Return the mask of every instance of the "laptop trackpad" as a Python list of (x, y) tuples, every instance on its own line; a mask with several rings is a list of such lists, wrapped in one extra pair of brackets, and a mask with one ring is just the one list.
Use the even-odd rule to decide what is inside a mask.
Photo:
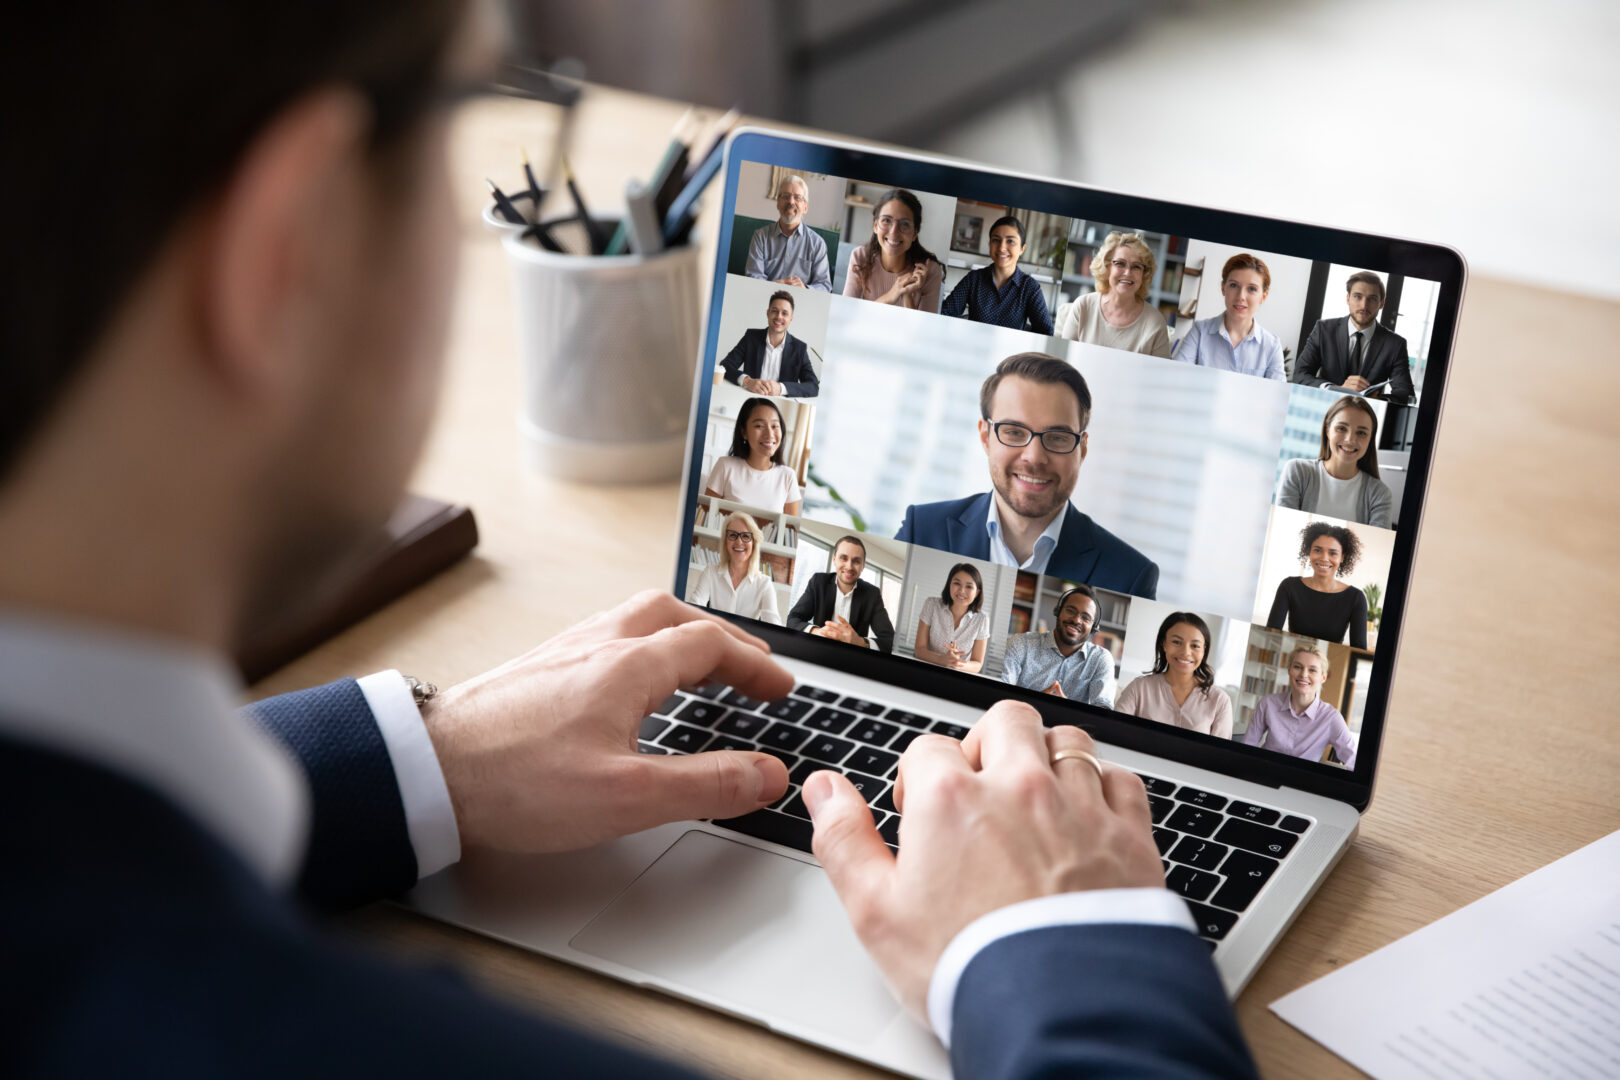
[(841, 1040), (869, 1042), (901, 1011), (855, 935), (825, 873), (818, 867), (694, 829), (683, 836), (569, 943), (575, 949), (643, 972), (730, 1009), (775, 1023), (821, 1031)]

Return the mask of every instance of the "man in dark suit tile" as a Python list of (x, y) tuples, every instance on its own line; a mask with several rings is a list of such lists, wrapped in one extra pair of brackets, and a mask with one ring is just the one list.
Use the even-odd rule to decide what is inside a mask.
[(881, 589), (860, 579), (868, 557), (864, 543), (855, 536), (844, 536), (835, 543), (832, 558), (834, 570), (813, 575), (786, 620), (789, 628), (863, 647), (873, 647), (885, 653), (892, 652), (894, 633), (892, 621), (883, 604)]
[(767, 327), (748, 330), (721, 362), (725, 380), (753, 393), (771, 396), (815, 397), (819, 389), (819, 382), (805, 343), (788, 332), (795, 315), (795, 302), (792, 292), (780, 289), (770, 297), (766, 313)]
[(1378, 324), (1377, 317), (1385, 302), (1385, 285), (1377, 274), (1362, 270), (1350, 275), (1346, 285), (1347, 316), (1317, 321), (1301, 349), (1293, 379), (1295, 383), (1359, 394), (1373, 386), (1388, 384), (1366, 396), (1381, 397), (1395, 404), (1412, 404), (1415, 400), (1408, 344), (1403, 337)]
[(988, 461), (992, 491), (960, 499), (909, 506), (896, 539), (1146, 598), (1155, 598), (1159, 572), (1157, 564), (1075, 508), (1069, 501), (1087, 453), (1092, 398), (1081, 372), (1059, 358), (1041, 353), (1022, 353), (1004, 359), (981, 387), (979, 437)]

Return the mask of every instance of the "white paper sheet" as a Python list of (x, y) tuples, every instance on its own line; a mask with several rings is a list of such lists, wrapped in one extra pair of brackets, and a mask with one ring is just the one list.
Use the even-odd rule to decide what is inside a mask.
[(1279, 1016), (1378, 1080), (1515, 1080), (1519, 1078), (1620, 1078), (1620, 835), (1618, 831), (1468, 906), (1272, 1003)]

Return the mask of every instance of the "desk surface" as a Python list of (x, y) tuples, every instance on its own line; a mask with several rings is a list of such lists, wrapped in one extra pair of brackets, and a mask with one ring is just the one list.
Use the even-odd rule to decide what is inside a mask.
[[(1612, 707), (1620, 692), (1620, 575), (1612, 567), (1620, 548), (1620, 368), (1609, 354), (1620, 333), (1620, 305), (1475, 279), (1464, 312), (1376, 795), (1356, 842), (1238, 1001), (1240, 1019), (1264, 1072), (1272, 1075), (1355, 1076), (1359, 1073), (1268, 1012), (1270, 1001), (1620, 827), (1620, 739)], [(503, 257), (478, 220), (485, 175), (515, 185), (519, 144), (542, 156), (556, 120), (544, 106), (499, 101), (470, 108), (457, 127), (451, 151), (463, 199), (464, 255), (441, 412), (412, 488), (474, 506), (484, 538), (475, 556), (253, 688), (257, 696), (393, 666), (449, 684), (504, 661), (595, 610), (645, 587), (669, 588), (674, 562), (678, 487), (589, 488), (550, 481), (525, 469), (513, 420), (519, 400), (514, 321)], [(388, 908), (378, 906), (343, 920), (345, 928), (391, 952), (453, 959), (501, 994), (727, 1076), (823, 1077), (877, 1075), (875, 1071), (729, 1018)], [(667, 102), (598, 90), (583, 105), (571, 157), (586, 192), (616, 192), (627, 175), (644, 172), (682, 107)], [(589, 550), (584, 574), (572, 555)]]

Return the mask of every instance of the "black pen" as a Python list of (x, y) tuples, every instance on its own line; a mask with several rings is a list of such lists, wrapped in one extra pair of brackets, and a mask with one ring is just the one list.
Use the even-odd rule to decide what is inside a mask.
[(506, 194), (491, 180), (485, 179), (494, 200), (497, 212), (510, 223), (520, 225), (529, 223)]
[(544, 249), (559, 254), (568, 254), (565, 248), (561, 246), (551, 234), (547, 225), (539, 221), (527, 227), (522, 234), (523, 239), (533, 236)]
[(564, 157), (562, 165), (566, 186), (575, 205), (580, 220), (588, 235), (591, 255), (600, 254), (605, 251), (609, 238), (603, 234), (601, 225), (591, 217), (581, 194), (569, 162)]
[(538, 182), (525, 149), (520, 149), (522, 160), (522, 165), (529, 187), (529, 193), (538, 218), (538, 210), (543, 198), (543, 190)]

